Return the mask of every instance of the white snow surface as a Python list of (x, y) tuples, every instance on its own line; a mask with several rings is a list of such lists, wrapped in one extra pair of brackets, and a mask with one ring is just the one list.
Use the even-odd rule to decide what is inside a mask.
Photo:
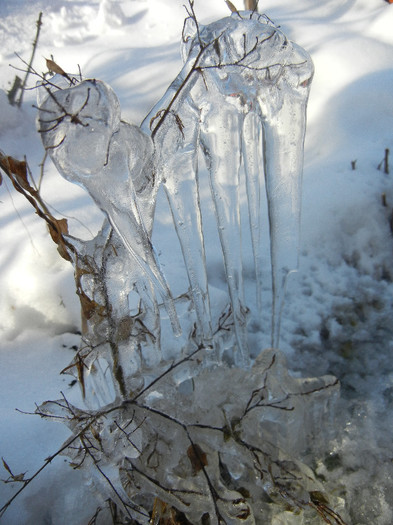
[[(333, 374), (341, 380), (342, 394), (336, 421), (337, 435), (322, 461), (311, 465), (332, 490), (346, 498), (348, 522), (357, 525), (388, 525), (393, 523), (393, 323), (391, 317), (393, 297), (392, 268), (393, 159), (389, 175), (378, 169), (388, 147), (393, 153), (393, 6), (382, 0), (262, 0), (260, 11), (266, 13), (289, 37), (310, 52), (316, 68), (308, 109), (303, 196), (301, 259), (299, 272), (290, 278), (282, 321), (281, 348), (287, 355), (290, 369), (301, 377)], [(44, 152), (35, 125), (35, 90), (26, 91), (21, 110), (9, 105), (6, 94), (23, 64), (15, 53), (28, 62), (39, 12), (43, 11), (43, 24), (33, 67), (45, 72), (45, 58), (53, 57), (64, 70), (78, 75), (78, 65), (84, 76), (103, 80), (113, 87), (121, 102), (123, 119), (139, 124), (181, 68), (179, 46), (185, 11), (181, 0), (0, 0), (0, 150), (20, 160), (26, 156), (34, 176), (38, 179)], [(79, 305), (75, 293), (71, 266), (58, 255), (44, 225), (27, 202), (13, 191), (6, 179), (0, 188), (0, 454), (15, 474), (32, 475), (69, 435), (66, 427), (15, 411), (35, 412), (35, 405), (64, 393), (69, 401), (78, 403), (79, 392), (68, 376), (58, 374), (71, 360), (79, 340)], [(6, 525), (43, 524), (87, 524), (99, 502), (87, 481), (61, 457), (45, 470), (12, 505), (1, 522)], [(84, 191), (64, 181), (48, 161), (41, 186), (44, 199), (55, 208), (54, 215), (70, 217), (71, 232), (87, 238), (100, 227), (102, 216)], [(164, 249), (177, 241), (167, 233), (171, 218), (163, 206), (156, 235), (165, 273), (178, 294), (187, 288), (186, 278), (180, 279), (181, 259), (170, 263)], [(195, 0), (195, 9), (201, 24), (229, 15), (225, 0)], [(269, 340), (269, 304), (267, 292), (262, 317), (266, 327), (266, 340), (254, 343), (266, 347)], [(19, 488), (9, 483), (0, 485), (0, 507)], [(213, 285), (217, 262), (212, 258), (209, 268)], [(7, 479), (8, 473), (0, 466), (0, 478)], [(29, 86), (34, 87), (35, 79), (30, 76)], [(386, 194), (386, 207), (382, 203), (382, 194)], [(233, 0), (240, 10), (243, 2)]]

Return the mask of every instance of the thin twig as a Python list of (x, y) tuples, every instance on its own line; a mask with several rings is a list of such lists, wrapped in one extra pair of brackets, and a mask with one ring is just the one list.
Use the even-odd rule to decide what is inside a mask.
[(37, 46), (41, 27), (42, 25), (42, 12), (40, 12), (39, 15), (38, 19), (36, 23), (37, 28), (35, 40), (34, 39), (31, 57), (28, 66), (24, 79), (21, 86), (21, 93), (18, 101), (17, 104), (18, 107), (21, 107), (23, 98), (24, 90), (25, 90), (29, 74), (33, 71), (32, 66)]
[(0, 509), (0, 517), (2, 517), (7, 509), (12, 503), (27, 486), (58, 456), (63, 452), (69, 448), (71, 444), (81, 437), (87, 430), (89, 426), (85, 426), (78, 434), (66, 441), (64, 445), (53, 454), (47, 458), (44, 463), (30, 478), (26, 479), (23, 485)]

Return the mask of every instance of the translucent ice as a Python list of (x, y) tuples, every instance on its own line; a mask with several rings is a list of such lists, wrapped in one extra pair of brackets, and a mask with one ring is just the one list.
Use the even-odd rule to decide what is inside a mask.
[[(144, 122), (145, 131), (150, 126), (157, 138), (164, 127), (165, 115), (171, 114), (171, 127), (177, 134), (177, 151), (187, 152), (188, 159), (194, 159), (183, 169), (180, 163), (180, 170), (166, 170), (163, 180), (166, 189), (170, 187), (172, 211), (177, 210), (187, 198), (189, 188), (184, 186), (184, 180), (197, 179), (195, 152), (200, 141), (210, 173), (211, 194), (214, 204), (238, 346), (246, 362), (248, 357), (246, 319), (242, 278), (241, 236), (239, 202), (239, 172), (242, 161), (245, 167), (250, 223), (254, 255), (258, 298), (261, 294), (260, 241), (260, 220), (261, 186), (265, 180), (268, 204), (273, 294), (272, 329), (272, 346), (278, 346), (282, 304), (288, 273), (297, 269), (298, 259), (301, 183), (307, 98), (313, 73), (313, 65), (308, 54), (290, 41), (264, 17), (255, 13), (243, 12), (206, 26), (197, 25), (192, 18), (186, 23), (183, 35), (183, 57), (186, 64), (163, 98), (153, 109)], [(198, 186), (193, 186), (194, 207), (183, 209), (183, 216), (173, 213), (183, 232), (180, 239), (185, 254), (188, 250), (185, 240), (192, 237), (200, 255), (188, 268), (191, 275), (196, 275), (195, 266), (203, 263), (203, 236), (199, 229)], [(206, 297), (206, 283), (203, 279), (191, 285), (202, 297)], [(173, 158), (173, 150), (168, 143), (161, 149), (164, 167), (168, 158)], [(191, 214), (196, 214), (197, 220), (191, 220)]]
[[(256, 172), (259, 167), (259, 182), (265, 175), (270, 228), (273, 291), (272, 346), (278, 346), (280, 314), (287, 275), (297, 268), (301, 181), (306, 108), (313, 67), (309, 56), (257, 13), (240, 15), (234, 13), (231, 17), (202, 28), (189, 46), (189, 55), (194, 61), (199, 49), (206, 47), (206, 51), (197, 64), (197, 70), (202, 72), (199, 84), (192, 88), (191, 97), (196, 105), (202, 108), (203, 141), (208, 159), (218, 223), (232, 304), (239, 333), (244, 322), (241, 315), (243, 297), (241, 276), (241, 259), (239, 255), (240, 230), (237, 193), (238, 185), (237, 177), (239, 162), (237, 155), (242, 155), (246, 169), (249, 209), (257, 279), (259, 284), (259, 242), (256, 230), (260, 189)], [(260, 154), (256, 149), (261, 143), (261, 133), (263, 150)], [(244, 348), (244, 342), (240, 341), (240, 348)]]
[[(313, 510), (323, 518), (336, 516), (329, 507), (317, 507), (312, 495), (322, 494), (322, 488), (309, 469), (297, 457), (316, 446), (323, 418), (328, 417), (339, 387), (336, 378), (294, 379), (288, 374), (284, 358), (278, 350), (281, 312), (287, 276), (297, 268), (302, 163), (307, 101), (313, 68), (309, 55), (286, 38), (267, 18), (252, 12), (235, 12), (232, 16), (203, 27), (192, 16), (184, 26), (182, 52), (185, 66), (139, 128), (121, 121), (118, 99), (106, 84), (93, 79), (66, 86), (63, 78), (41, 88), (39, 126), (44, 145), (64, 178), (83, 186), (108, 217), (100, 233), (88, 243), (67, 236), (84, 318), (83, 343), (68, 369), (79, 379), (89, 410), (73, 407), (65, 400), (43, 404), (37, 411), (43, 416), (64, 420), (73, 432), (70, 451), (75, 468), (88, 468), (106, 483), (111, 497), (127, 522), (150, 523), (253, 524), (285, 519), (302, 524), (304, 514)], [(252, 365), (249, 354), (247, 322), (248, 304), (244, 293), (240, 185), (244, 175), (258, 302), (261, 308), (262, 268), (261, 217), (263, 185), (267, 194), (273, 298), (272, 319), (272, 348), (261, 353)], [(151, 241), (157, 193), (161, 186), (165, 191), (182, 252), (190, 290), (186, 297), (185, 317), (190, 317), (188, 331), (177, 348), (170, 336), (171, 355), (160, 354), (160, 334), (165, 331), (155, 291), (161, 295), (176, 333), (180, 330), (171, 292), (162, 273)], [(227, 285), (226, 304), (218, 307), (209, 297), (198, 159), (201, 151), (209, 172), (210, 193)], [(178, 311), (185, 305), (178, 299)]]
[[(170, 517), (180, 512), (193, 524), (214, 523), (238, 524), (272, 523), (273, 518), (287, 511), (294, 524), (304, 523), (302, 510), (310, 512), (311, 494), (323, 494), (323, 488), (310, 469), (295, 458), (310, 445), (309, 433), (314, 434), (320, 447), (326, 435), (324, 423), (329, 415), (329, 406), (338, 393), (338, 380), (327, 375), (316, 380), (294, 379), (288, 375), (283, 355), (274, 349), (262, 352), (251, 369), (206, 367), (201, 371), (194, 367), (192, 376), (193, 388), (184, 394), (173, 375), (174, 368), (168, 367), (160, 381), (156, 381), (136, 395), (121, 403), (112, 403), (95, 412), (79, 410), (64, 399), (43, 404), (38, 410), (41, 415), (66, 423), (78, 440), (67, 454), (71, 455), (74, 468), (88, 468), (96, 485), (104, 483), (103, 474), (112, 480), (111, 498), (138, 523), (159, 523), (167, 508)], [(326, 513), (330, 518), (334, 513), (326, 506)]]
[(268, 207), (273, 298), (272, 315), (272, 347), (278, 347), (282, 306), (288, 273), (297, 269), (303, 147), (308, 93), (313, 71), (310, 57), (263, 17), (255, 13), (244, 12), (205, 26), (199, 26), (191, 18), (185, 25), (182, 49), (185, 65), (164, 96), (147, 116), (141, 128), (121, 122), (119, 104), (112, 90), (103, 82), (91, 80), (55, 91), (47, 87), (41, 98), (40, 128), (45, 146), (62, 174), (68, 179), (85, 187), (108, 217), (111, 224), (127, 248), (138, 268), (135, 273), (138, 291), (147, 309), (159, 313), (154, 291), (158, 291), (164, 301), (175, 331), (180, 331), (171, 292), (161, 271), (150, 239), (158, 187), (164, 186), (183, 254), (197, 320), (196, 337), (205, 344), (211, 344), (213, 323), (207, 281), (198, 171), (198, 150), (200, 145), (210, 173), (211, 198), (214, 206), (238, 351), (233, 358), (236, 363), (247, 363), (249, 356), (247, 337), (247, 305), (244, 295), (239, 193), (240, 175), (245, 172), (258, 304), (261, 305), (261, 191), (265, 184)]
[[(53, 92), (47, 87), (47, 96), (41, 104), (39, 121), (40, 131), (45, 148), (49, 151), (60, 173), (68, 180), (84, 187), (92, 196), (97, 204), (108, 217), (111, 224), (122, 240), (141, 271), (140, 280), (144, 276), (149, 279), (149, 283), (141, 282), (138, 288), (149, 303), (154, 295), (152, 288), (153, 284), (159, 292), (165, 304), (175, 332), (179, 333), (180, 329), (171, 293), (159, 266), (145, 223), (151, 224), (154, 207), (154, 198), (150, 200), (144, 219), (142, 218), (136, 188), (143, 192), (144, 188), (153, 178), (152, 160), (153, 150), (151, 139), (135, 126), (120, 122), (120, 106), (114, 93), (105, 83), (95, 80), (87, 80), (75, 86)], [(147, 290), (147, 297), (143, 290)]]

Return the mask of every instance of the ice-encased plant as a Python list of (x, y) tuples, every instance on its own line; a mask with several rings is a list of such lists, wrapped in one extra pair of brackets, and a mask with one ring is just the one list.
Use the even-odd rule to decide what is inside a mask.
[[(79, 351), (66, 371), (75, 375), (81, 385), (85, 406), (73, 407), (66, 399), (45, 402), (36, 412), (45, 417), (59, 418), (73, 431), (66, 450), (74, 468), (89, 469), (120, 513), (124, 523), (180, 523), (203, 524), (306, 523), (317, 515), (327, 523), (344, 523), (331, 508), (323, 489), (300, 459), (303, 452), (315, 452), (322, 443), (319, 433), (339, 389), (336, 378), (294, 379), (288, 374), (284, 358), (278, 348), (281, 312), (287, 275), (297, 268), (302, 163), (307, 100), (314, 67), (308, 54), (290, 40), (266, 17), (246, 10), (204, 27), (197, 23), (191, 1), (182, 39), (183, 69), (140, 127), (122, 122), (117, 98), (110, 86), (99, 80), (70, 81), (70, 77), (56, 76), (40, 86), (38, 128), (45, 148), (63, 177), (84, 187), (107, 217), (100, 231), (94, 239), (85, 242), (62, 231), (57, 238), (62, 254), (74, 265), (76, 286), (82, 309), (82, 336)], [(259, 308), (261, 303), (261, 206), (263, 186), (267, 196), (271, 254), (272, 288), (272, 347), (251, 360), (248, 345), (247, 318), (249, 307), (243, 288), (239, 185), (240, 175), (244, 175)], [(173, 296), (151, 241), (158, 189), (166, 193), (190, 286), (179, 298)], [(227, 286), (226, 303), (219, 306), (211, 300), (206, 267), (198, 169), (198, 151), (206, 160)]]

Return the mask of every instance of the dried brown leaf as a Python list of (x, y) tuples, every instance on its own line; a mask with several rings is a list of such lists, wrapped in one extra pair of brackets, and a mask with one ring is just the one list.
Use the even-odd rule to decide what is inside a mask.
[(49, 231), (52, 238), (54, 242), (58, 244), (61, 240), (63, 234), (68, 234), (68, 224), (66, 219), (53, 220), (52, 218), (53, 225), (49, 225)]
[(75, 367), (77, 371), (78, 379), (79, 382), (81, 386), (83, 398), (85, 397), (85, 391), (84, 372), (84, 368), (87, 367), (83, 360), (83, 358), (87, 356), (82, 356), (78, 354), (75, 358), (74, 362), (69, 365), (60, 372), (60, 374), (67, 373), (68, 370)]
[(187, 455), (191, 463), (193, 470), (193, 474), (194, 476), (200, 472), (204, 467), (208, 465), (207, 456), (206, 454), (198, 444), (191, 444), (187, 450)]
[(95, 301), (89, 298), (79, 286), (77, 291), (77, 295), (79, 296), (80, 301), (83, 315), (87, 320), (91, 319), (94, 314), (103, 317), (105, 316), (105, 307), (99, 304)]
[(29, 170), (26, 160), (20, 161), (10, 156), (5, 156), (0, 151), (0, 168), (10, 179), (15, 189), (25, 197), (34, 208), (38, 216), (45, 220), (48, 226), (49, 232), (53, 241), (57, 244), (59, 254), (67, 261), (71, 261), (70, 252), (72, 246), (65, 239), (63, 235), (68, 233), (68, 225), (66, 219), (56, 219), (50, 212), (41, 197), (38, 190), (29, 183)]
[(48, 224), (48, 228), (50, 235), (52, 239), (57, 245), (59, 254), (66, 260), (71, 262), (71, 258), (68, 252), (67, 247), (64, 240), (63, 234), (68, 234), (68, 223), (66, 219), (55, 219), (54, 217), (50, 217), (51, 221)]
[(22, 473), (15, 475), (14, 475), (9, 466), (4, 459), (3, 457), (2, 459), (3, 465), (4, 467), (10, 475), (10, 477), (6, 482), (6, 483), (11, 482), (22, 482), (26, 480), (24, 478), (25, 474), (26, 473)]
[(91, 319), (95, 312), (95, 308), (97, 303), (89, 298), (82, 290), (79, 290), (78, 293), (84, 317), (88, 320)]
[(329, 504), (329, 499), (328, 501), (327, 495), (320, 491), (312, 491), (308, 494), (310, 494), (310, 498), (313, 503), (318, 505), (319, 504), (325, 504), (323, 505)]
[(151, 523), (159, 525), (191, 525), (184, 515), (175, 508), (170, 506), (170, 505), (156, 497), (154, 501), (153, 508)]
[(17, 181), (22, 188), (30, 193), (30, 194), (34, 195), (38, 192), (31, 186), (28, 180), (27, 165), (26, 160), (20, 161), (10, 156), (6, 157), (6, 162), (10, 172), (15, 176)]
[(231, 12), (236, 13), (238, 12), (237, 8), (234, 5), (230, 0), (225, 0), (227, 5), (231, 11)]
[(80, 384), (82, 391), (82, 395), (84, 399), (85, 397), (85, 393), (86, 393), (85, 389), (84, 374), (84, 369), (85, 365), (82, 359), (78, 359), (76, 363), (76, 367), (78, 376), (78, 380)]
[(13, 476), (13, 474), (10, 468), (4, 459), (3, 457), (2, 459), (3, 465), (4, 467), (11, 476), (12, 478)]
[(249, 10), (252, 11), (256, 10), (258, 6), (257, 7), (258, 1), (256, 0), (244, 0), (245, 8), (245, 10)]
[(46, 64), (48, 68), (49, 71), (53, 73), (59, 74), (63, 76), (68, 77), (68, 76), (62, 68), (54, 61), (50, 59), (46, 59)]

